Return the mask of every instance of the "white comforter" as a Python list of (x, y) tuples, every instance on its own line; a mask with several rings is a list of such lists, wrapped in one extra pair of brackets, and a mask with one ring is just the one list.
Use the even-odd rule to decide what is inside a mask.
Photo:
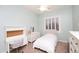
[(53, 52), (54, 53), (55, 52), (55, 48), (57, 43), (57, 39), (56, 35), (52, 34), (47, 34), (38, 39), (34, 42), (33, 47), (34, 49), (34, 47), (39, 48), (50, 53)]

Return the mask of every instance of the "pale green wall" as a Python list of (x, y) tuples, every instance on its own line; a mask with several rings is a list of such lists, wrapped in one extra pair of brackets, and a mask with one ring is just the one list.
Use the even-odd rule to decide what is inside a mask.
[(28, 25), (28, 27), (33, 26), (35, 27), (35, 30), (37, 30), (37, 14), (34, 13), (29, 11), (23, 6), (18, 6), (14, 5), (16, 6), (0, 6), (0, 24), (6, 25), (10, 25), (15, 26), (16, 24), (16, 26), (20, 25), (18, 26), (22, 25), (27, 27)]
[(73, 10), (72, 14), (73, 18), (73, 30), (79, 31), (79, 5), (74, 5), (76, 6), (73, 6), (72, 10)]
[(44, 32), (43, 29), (44, 31), (44, 22), (43, 24), (44, 20), (45, 17), (55, 16), (59, 16), (60, 24), (60, 32), (58, 34), (58, 40), (67, 41), (68, 41), (69, 37), (69, 31), (73, 30), (72, 29), (72, 6), (68, 6), (68, 7), (65, 8), (65, 6), (63, 9), (52, 11), (54, 12), (43, 13), (45, 14), (40, 15), (39, 26), (39, 31), (41, 32), (41, 36)]

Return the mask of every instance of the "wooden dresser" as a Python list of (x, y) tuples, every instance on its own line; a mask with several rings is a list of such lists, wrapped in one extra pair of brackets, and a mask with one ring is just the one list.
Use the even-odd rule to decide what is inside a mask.
[(70, 34), (69, 45), (69, 52), (72, 53), (79, 53), (79, 31), (70, 31), (71, 36)]

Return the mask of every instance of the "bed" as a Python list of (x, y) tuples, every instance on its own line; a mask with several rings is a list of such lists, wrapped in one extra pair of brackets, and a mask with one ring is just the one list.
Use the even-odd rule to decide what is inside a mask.
[(54, 53), (55, 52), (55, 48), (57, 43), (57, 38), (55, 34), (54, 34), (48, 33), (50, 34), (47, 34), (37, 39), (33, 44), (33, 48), (38, 48), (49, 53)]

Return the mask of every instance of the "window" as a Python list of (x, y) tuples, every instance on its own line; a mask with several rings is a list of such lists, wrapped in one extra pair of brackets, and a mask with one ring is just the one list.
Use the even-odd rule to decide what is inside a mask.
[(48, 17), (50, 18), (46, 18), (45, 21), (45, 30), (54, 30), (59, 31), (59, 18), (57, 17)]

